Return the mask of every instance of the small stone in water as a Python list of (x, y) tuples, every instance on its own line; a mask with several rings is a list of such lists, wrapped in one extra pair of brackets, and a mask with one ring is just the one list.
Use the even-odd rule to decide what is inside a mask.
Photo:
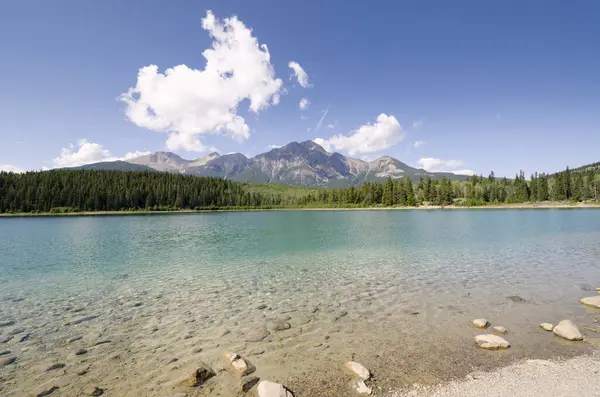
[(83, 338), (82, 336), (79, 336), (71, 338), (67, 341), (67, 343), (71, 343), (82, 339)]
[(0, 321), (0, 327), (2, 327), (11, 326), (15, 324), (15, 322), (13, 321)]
[(600, 295), (598, 295), (596, 296), (583, 298), (580, 302), (585, 305), (592, 306), (590, 307), (599, 308), (600, 310)]
[(349, 370), (360, 377), (363, 380), (368, 380), (371, 376), (370, 371), (365, 367), (361, 364), (357, 362), (350, 361), (345, 363), (344, 366)]
[(94, 387), (86, 390), (85, 393), (87, 395), (95, 397), (101, 396), (104, 394), (104, 390), (100, 388), (96, 387)]
[(6, 343), (13, 339), (13, 336), (11, 335), (3, 338), (0, 338), (0, 343)]
[(61, 369), (65, 367), (66, 365), (63, 363), (57, 363), (52, 365), (45, 370), (45, 372), (49, 372), (55, 370)]
[(267, 308), (267, 305), (266, 304), (262, 304), (258, 306), (257, 307), (258, 310), (262, 310)]
[(251, 376), (246, 376), (242, 377), (241, 382), (242, 393), (246, 393), (253, 388), (253, 386), (257, 384), (260, 380), (261, 379), (256, 376), (255, 376), (249, 375)]
[(579, 341), (583, 340), (583, 337), (578, 329), (572, 321), (568, 320), (563, 320), (556, 326), (555, 326), (553, 330), (554, 334), (568, 340), (573, 341)]
[(489, 321), (484, 318), (480, 318), (482, 319), (477, 319), (473, 320), (473, 325), (478, 328), (483, 329), (489, 326)]
[(79, 349), (78, 349), (74, 351), (74, 355), (82, 355), (87, 353), (89, 351), (85, 350), (87, 349), (81, 348)]
[(48, 396), (54, 392), (54, 391), (59, 390), (59, 387), (57, 386), (52, 386), (51, 388), (43, 391), (37, 394), (36, 397), (43, 397)]
[(526, 301), (525, 299), (521, 298), (522, 297), (515, 295), (511, 295), (513, 296), (509, 296), (506, 298), (516, 303), (525, 303)]
[(554, 325), (549, 323), (541, 323), (540, 326), (543, 330), (550, 332), (552, 332), (554, 328)]
[(293, 397), (293, 394), (287, 389), (283, 385), (268, 381), (264, 380), (259, 383), (257, 390), (259, 397)]
[(7, 355), (11, 353), (12, 352), (7, 350), (5, 351), (0, 352), (0, 356), (2, 356)]
[(350, 388), (359, 394), (365, 394), (369, 395), (372, 393), (372, 389), (367, 386), (364, 382), (365, 381), (358, 379), (356, 379), (350, 382)]
[(501, 326), (494, 326), (494, 331), (495, 331), (502, 334), (506, 334), (508, 331), (505, 327)]
[(182, 382), (190, 386), (195, 387), (201, 386), (203, 384), (208, 380), (217, 374), (205, 363), (201, 363), (198, 369), (194, 371)]
[(6, 357), (0, 358), (0, 368), (11, 364), (16, 361), (17, 357), (13, 356), (10, 356)]
[(491, 334), (485, 335), (479, 335), (475, 337), (475, 343), (481, 348), (489, 350), (493, 350), (508, 349), (510, 346), (508, 342), (502, 338), (498, 336)]
[(251, 342), (259, 342), (266, 338), (270, 335), (270, 332), (265, 328), (267, 327), (262, 327), (250, 331), (246, 336), (246, 341)]
[(78, 370), (76, 373), (77, 375), (82, 376), (86, 374), (87, 374), (88, 370), (87, 368), (85, 368)]

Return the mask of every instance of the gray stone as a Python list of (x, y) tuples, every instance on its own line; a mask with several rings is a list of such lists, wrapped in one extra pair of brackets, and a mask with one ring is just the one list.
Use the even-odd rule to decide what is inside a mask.
[(0, 358), (0, 368), (11, 364), (16, 361), (17, 357), (13, 356), (6, 356), (8, 357), (4, 357)]
[(263, 340), (269, 336), (270, 334), (266, 327), (259, 327), (261, 328), (254, 329), (247, 333), (246, 337), (246, 341), (251, 342), (259, 342)]
[(12, 351), (4, 350), (6, 351), (2, 351), (0, 352), (0, 356), (4, 356), (10, 354), (11, 352)]
[(293, 397), (292, 392), (285, 388), (283, 385), (268, 381), (264, 380), (258, 384), (257, 391), (259, 397)]
[(515, 295), (511, 295), (513, 296), (509, 296), (506, 298), (512, 301), (512, 302), (519, 303), (525, 303), (526, 301), (525, 299), (521, 298), (522, 297)]
[(494, 326), (493, 328), (495, 332), (502, 334), (504, 334), (508, 333), (508, 331), (505, 327), (501, 326)]
[(507, 349), (511, 346), (507, 341), (500, 337), (496, 335), (490, 334), (484, 335), (479, 335), (475, 337), (475, 343), (481, 348), (489, 350), (496, 350)]
[(0, 321), (0, 327), (2, 327), (11, 326), (15, 324), (15, 322), (13, 321)]
[(241, 388), (243, 393), (246, 393), (252, 389), (260, 380), (260, 378), (256, 376), (248, 375), (250, 376), (245, 376), (241, 378)]
[(573, 322), (569, 320), (562, 320), (559, 324), (555, 326), (553, 330), (554, 334), (565, 339), (572, 341), (579, 341), (583, 340), (583, 336)]
[(85, 350), (87, 349), (81, 348), (79, 349), (78, 349), (74, 351), (74, 355), (82, 355), (87, 353), (89, 351)]
[(11, 335), (7, 336), (3, 338), (0, 338), (0, 343), (6, 343), (13, 339), (15, 337)]
[(73, 337), (68, 340), (67, 343), (71, 343), (82, 339), (84, 338), (81, 336), (76, 336), (78, 337)]
[(600, 295), (597, 295), (597, 296), (582, 298), (580, 302), (585, 305), (600, 309)]
[(266, 304), (262, 304), (258, 306), (257, 307), (258, 310), (263, 310), (267, 308), (267, 305)]

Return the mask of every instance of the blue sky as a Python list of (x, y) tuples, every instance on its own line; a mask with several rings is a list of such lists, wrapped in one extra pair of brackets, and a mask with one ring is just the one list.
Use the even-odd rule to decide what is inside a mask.
[[(273, 145), (318, 138), (326, 147), (367, 160), (387, 153), (411, 165), (436, 170), (470, 170), (486, 175), (493, 169), (497, 175), (513, 176), (519, 169), (550, 172), (600, 160), (600, 3), (593, 1), (395, 1), (385, 2), (281, 1), (197, 1), (159, 2), (107, 0), (100, 2), (27, 0), (3, 3), (0, 18), (0, 163), (2, 168), (36, 169), (125, 157), (127, 153), (172, 150), (186, 158), (202, 157), (215, 147), (220, 153), (239, 152), (253, 156)], [(222, 37), (209, 69), (203, 52), (213, 46), (211, 34)], [(308, 83), (298, 79), (288, 64), (293, 60), (306, 72)], [(146, 78), (138, 80), (138, 70), (156, 64), (156, 70), (144, 69)], [(305, 110), (298, 108), (303, 97), (311, 102)], [(168, 68), (175, 68), (170, 76), (163, 75)], [(235, 14), (239, 21), (224, 21)]]

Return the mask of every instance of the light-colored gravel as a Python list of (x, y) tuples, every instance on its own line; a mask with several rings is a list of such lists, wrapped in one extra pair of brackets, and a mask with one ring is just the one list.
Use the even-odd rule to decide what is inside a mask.
[(555, 397), (585, 396), (589, 397), (600, 396), (600, 353), (589, 356), (582, 356), (565, 361), (531, 360), (524, 361), (492, 372), (470, 374), (465, 380), (452, 382), (433, 387), (416, 387), (411, 390), (398, 391), (390, 393), (385, 397), (485, 397), (531, 397), (543, 395), (551, 395)]

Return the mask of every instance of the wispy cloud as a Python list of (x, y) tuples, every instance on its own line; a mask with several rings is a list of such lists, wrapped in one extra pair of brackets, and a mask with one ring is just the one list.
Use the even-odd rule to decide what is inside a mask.
[(271, 150), (274, 149), (281, 148), (282, 146), (283, 145), (270, 144), (266, 146), (268, 147), (267, 148)]
[(426, 142), (421, 140), (414, 142), (413, 146), (416, 148), (418, 148), (426, 144)]
[(423, 126), (424, 122), (424, 120), (422, 119), (420, 119), (413, 122), (412, 127), (414, 130), (418, 130), (419, 129)]
[(301, 87), (306, 88), (310, 87), (308, 74), (305, 71), (302, 66), (300, 66), (297, 62), (291, 61), (290, 61), (288, 65), (293, 71), (296, 78)]
[(329, 104), (325, 110), (324, 110), (322, 115), (315, 128), (314, 130), (317, 134), (319, 132), (322, 126), (324, 120), (328, 113), (330, 106)]

